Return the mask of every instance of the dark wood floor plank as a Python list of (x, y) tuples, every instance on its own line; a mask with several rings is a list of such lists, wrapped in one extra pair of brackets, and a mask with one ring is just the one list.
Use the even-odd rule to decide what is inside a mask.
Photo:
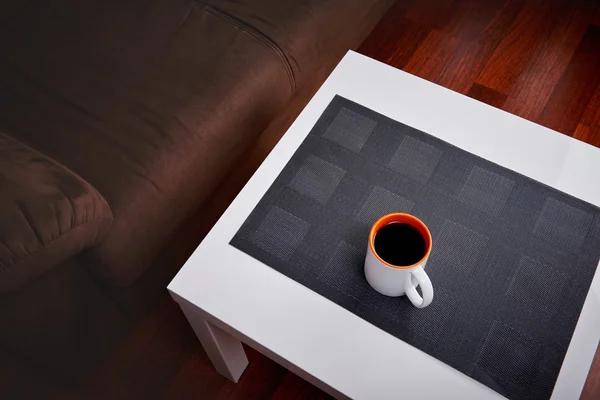
[(283, 383), (284, 379), (288, 372), (285, 368), (279, 365), (252, 349), (246, 347), (246, 352), (250, 362), (240, 381), (234, 385), (226, 385), (217, 396), (216, 399), (231, 400), (260, 400), (267, 399), (273, 395), (277, 390), (278, 386)]
[(579, 123), (591, 128), (595, 131), (600, 130), (600, 84), (596, 89), (595, 93), (587, 107)]
[[(424, 38), (429, 30), (405, 18), (407, 7), (411, 5), (414, 1), (397, 2), (392, 6), (359, 48), (358, 51), (367, 56), (378, 59), (391, 65), (395, 65), (390, 63), (391, 56), (397, 51), (399, 47), (411, 55), (419, 44)], [(423, 32), (422, 35), (415, 32)]]
[(175, 302), (167, 295), (156, 309), (137, 324), (120, 347), (102, 369), (92, 376), (90, 381), (79, 391), (74, 392), (74, 398), (90, 398), (96, 396), (100, 398), (156, 398), (166, 391), (181, 371), (181, 367), (197, 352), (204, 353), (196, 337)]
[(443, 30), (446, 34), (465, 41), (477, 41), (491, 21), (496, 18), (498, 14), (510, 7), (505, 7), (505, 0), (490, 0), (486, 1), (474, 0), (462, 0), (457, 6), (455, 11), (452, 14)]
[[(494, 45), (492, 42), (482, 40), (473, 42), (469, 41), (459, 43), (454, 50), (446, 64), (440, 69), (440, 73), (434, 77), (434, 82), (440, 85), (462, 94), (467, 94), (489, 57)], [(414, 73), (419, 73), (416, 69)]]
[[(458, 3), (454, 11), (448, 16), (446, 24), (443, 29), (436, 28), (431, 30), (421, 45), (415, 52), (403, 69), (409, 72), (431, 81), (440, 83), (454, 90), (459, 89), (468, 90), (474, 78), (469, 72), (475, 69), (472, 64), (483, 64), (487, 53), (481, 54), (479, 51), (484, 43), (479, 42), (483, 30), (494, 17), (502, 4), (498, 1), (481, 2), (474, 0), (464, 0)], [(465, 84), (461, 81), (472, 79)], [(462, 76), (460, 81), (455, 79)]]
[[(436, 82), (443, 86), (463, 94), (468, 93), (492, 54), (514, 21), (523, 6), (523, 0), (508, 0), (499, 11), (493, 3), (481, 2), (476, 2), (487, 6), (482, 9), (471, 9), (463, 14), (458, 12), (458, 17), (450, 22), (446, 32), (452, 36), (462, 38), (462, 43), (442, 71)], [(478, 18), (479, 22), (472, 20)]]
[(199, 353), (194, 353), (186, 363), (182, 365), (179, 373), (164, 393), (162, 399), (166, 400), (189, 399), (214, 399), (224, 389), (222, 388), (230, 383), (217, 373), (207, 360), (206, 356)]
[(552, 93), (537, 122), (568, 135), (573, 134), (600, 82), (600, 27), (591, 25), (587, 30), (580, 44), (574, 54), (567, 68)]
[(434, 29), (443, 30), (444, 28), (458, 8), (460, 1), (456, 0), (432, 0), (424, 1), (420, 0), (411, 4), (411, 6), (406, 9), (406, 19), (411, 20), (430, 29)]
[(449, 0), (437, 0), (428, 2), (414, 1), (399, 1), (395, 4), (360, 47), (358, 51), (366, 55), (387, 63), (397, 68), (404, 68), (417, 49), (421, 46), (433, 29), (443, 29), (446, 25), (456, 10), (455, 1)]
[(388, 23), (381, 23), (360, 47), (358, 51), (363, 54), (381, 61), (398, 68), (403, 68), (426, 37), (430, 31), (430, 29), (412, 21), (406, 19), (401, 15), (399, 15)]
[(2, 393), (0, 393), (0, 398), (11, 399), (27, 399), (50, 398), (61, 398), (66, 396), (66, 390), (62, 387), (61, 382), (57, 382), (51, 378), (43, 371), (32, 370), (31, 366), (25, 364), (19, 359), (8, 356), (4, 353), (0, 359), (0, 384), (2, 388)]
[(434, 82), (440, 77), (444, 69), (461, 46), (461, 42), (459, 39), (449, 36), (438, 30), (435, 29), (430, 31), (425, 39), (409, 60), (403, 69), (407, 72), (418, 76), (424, 79)]
[(389, 64), (399, 69), (403, 69), (431, 31), (431, 30), (413, 22), (408, 22), (404, 25), (403, 23), (402, 38), (399, 43), (404, 43), (403, 45), (398, 47), (391, 55), (389, 59)]
[(501, 108), (506, 100), (507, 96), (504, 94), (476, 83), (474, 83), (467, 95), (470, 97), (495, 107), (497, 108)]
[(315, 387), (293, 373), (289, 372), (278, 389), (271, 398), (271, 400), (332, 400), (333, 398)]
[(578, 125), (573, 135), (573, 137), (577, 139), (592, 145), (600, 148), (600, 132), (598, 129), (594, 129), (585, 125), (579, 124)]
[(535, 1), (529, 1), (521, 10), (507, 33), (492, 55), (476, 81), (479, 84), (507, 95), (515, 84), (518, 78), (540, 44), (550, 31), (552, 26), (549, 20), (550, 6), (547, 2)]
[(599, 85), (594, 95), (590, 101), (573, 135), (573, 137), (600, 148), (600, 85)]
[(573, 5), (571, 2), (554, 4), (551, 8), (551, 12), (549, 16), (552, 28), (548, 36), (544, 38), (541, 45), (522, 72), (510, 93), (504, 107), (506, 111), (530, 120), (537, 120), (557, 83), (566, 69), (577, 47), (586, 31), (597, 8), (597, 4), (595, 0)]

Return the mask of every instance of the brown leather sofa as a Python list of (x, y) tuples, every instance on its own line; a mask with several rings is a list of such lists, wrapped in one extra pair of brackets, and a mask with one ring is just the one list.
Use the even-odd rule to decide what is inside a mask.
[(103, 357), (137, 316), (163, 292), (172, 274), (155, 258), (167, 239), (208, 197), (238, 159), (285, 106), (293, 94), (330, 70), (346, 49), (356, 47), (389, 6), (392, 0), (137, 0), (97, 2), (73, 0), (15, 2), (0, 0), (0, 357), (64, 376), (79, 376)]

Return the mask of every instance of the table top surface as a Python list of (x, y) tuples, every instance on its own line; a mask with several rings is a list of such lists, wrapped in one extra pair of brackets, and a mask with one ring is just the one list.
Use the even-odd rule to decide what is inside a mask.
[[(400, 396), (427, 398), (503, 398), (498, 393), (387, 333), (228, 244), (304, 139), (335, 95), (340, 95), (391, 118), (437, 137), (465, 150), (600, 207), (600, 150), (594, 147), (492, 107), (353, 52), (349, 52), (308, 104), (271, 153), (186, 263), (168, 287), (177, 300), (189, 303), (231, 328), (242, 340), (282, 359), (296, 371), (301, 370), (342, 394), (352, 398), (387, 398)], [(552, 399), (579, 398), (600, 337), (600, 273), (596, 272), (553, 393)]]

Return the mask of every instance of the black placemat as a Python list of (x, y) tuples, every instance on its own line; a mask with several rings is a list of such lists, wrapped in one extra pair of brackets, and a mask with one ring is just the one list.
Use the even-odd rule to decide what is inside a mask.
[[(600, 210), (594, 206), (455, 147), (443, 141), (338, 96), (330, 104), (299, 148), (232, 240), (232, 245), (338, 304), (373, 324), (512, 399), (548, 399), (551, 394), (600, 257)], [(435, 293), (433, 303), (425, 309), (415, 309), (405, 297), (391, 298), (379, 294), (366, 283), (363, 266), (370, 226), (380, 216), (390, 212), (409, 212), (423, 220), (432, 232), (433, 248), (426, 269), (433, 283)]]

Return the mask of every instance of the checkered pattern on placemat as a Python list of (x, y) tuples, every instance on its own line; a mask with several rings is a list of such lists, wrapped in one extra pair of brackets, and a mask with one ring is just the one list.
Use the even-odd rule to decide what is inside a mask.
[[(338, 96), (332, 102), (231, 242), (237, 248), (326, 297), (373, 324), (512, 399), (548, 399), (551, 394), (600, 257), (600, 209), (471, 154), (429, 135)], [(427, 268), (435, 289), (434, 303), (424, 309), (415, 309), (406, 298), (387, 298), (370, 288), (364, 277), (363, 266), (370, 226), (379, 216), (392, 212), (410, 212), (424, 221), (432, 231), (433, 247)]]

